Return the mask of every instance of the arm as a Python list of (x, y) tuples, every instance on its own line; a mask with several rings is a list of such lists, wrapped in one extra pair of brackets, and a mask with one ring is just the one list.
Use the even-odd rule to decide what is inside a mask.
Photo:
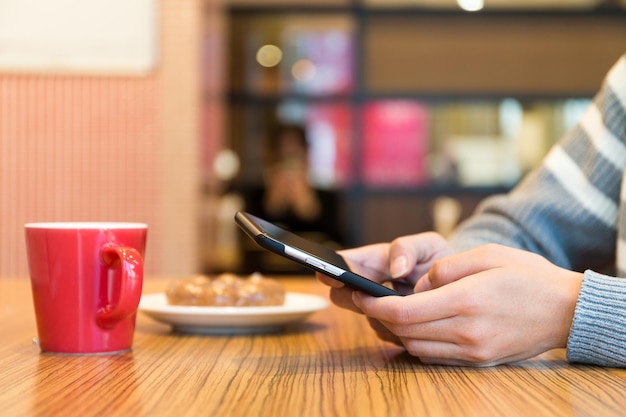
[[(451, 241), (458, 254), (452, 255), (453, 249), (432, 234), (413, 235), (398, 239), (388, 245), (378, 245), (373, 252), (360, 248), (344, 254), (359, 262), (378, 261), (380, 267), (387, 265), (390, 276), (414, 283), (421, 274), (425, 273), (415, 286), (416, 293), (400, 299), (388, 297), (376, 298), (335, 288), (331, 292), (341, 296), (333, 300), (346, 307), (366, 314), (381, 337), (404, 345), (410, 353), (428, 362), (485, 365), (521, 360), (551, 348), (567, 346), (569, 361), (626, 367), (626, 279), (607, 277), (588, 270), (583, 274), (574, 270), (605, 266), (615, 259), (619, 196), (626, 156), (626, 111), (626, 58), (622, 58), (610, 74), (604, 87), (576, 130), (552, 151), (541, 168), (535, 171), (510, 194), (491, 199), (481, 206), (476, 215), (460, 227)], [(613, 91), (623, 92), (620, 99)]]
[(626, 256), (620, 255), (618, 242), (626, 239), (626, 223), (619, 219), (620, 195), (626, 163), (626, 54), (618, 62), (609, 73), (601, 90), (575, 130), (551, 151), (542, 166), (533, 172), (510, 194), (489, 199), (482, 204), (475, 215), (458, 229), (450, 241), (458, 252), (488, 242), (494, 242), (539, 253), (561, 267), (585, 271), (567, 344), (569, 361), (626, 367), (626, 279), (602, 275), (590, 269), (604, 270), (615, 265), (617, 251), (617, 268), (622, 277), (626, 276)]
[[(601, 269), (614, 264), (619, 196), (623, 173), (626, 163), (626, 114), (624, 109), (626, 85), (626, 54), (613, 68), (608, 75), (602, 88), (576, 128), (552, 149), (541, 166), (532, 172), (510, 194), (489, 198), (481, 205), (475, 215), (460, 226), (451, 239), (451, 244), (459, 251), (470, 249), (484, 243), (496, 243), (527, 250), (540, 254), (559, 266), (580, 271), (588, 268)], [(622, 97), (620, 101), (617, 91), (621, 91)]]

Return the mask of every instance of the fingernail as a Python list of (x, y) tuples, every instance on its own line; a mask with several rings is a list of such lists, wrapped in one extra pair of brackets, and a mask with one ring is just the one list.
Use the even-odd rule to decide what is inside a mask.
[(406, 255), (402, 255), (395, 258), (392, 262), (390, 266), (390, 275), (394, 278), (402, 277), (408, 273), (408, 261)]
[(433, 288), (431, 288), (429, 277), (427, 272), (426, 274), (419, 278), (414, 287), (414, 291), (415, 293), (425, 291)]

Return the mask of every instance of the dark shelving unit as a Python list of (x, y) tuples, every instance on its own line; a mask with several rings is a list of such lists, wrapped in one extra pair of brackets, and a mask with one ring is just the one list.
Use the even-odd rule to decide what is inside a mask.
[[(362, 108), (365, 103), (387, 100), (418, 100), (428, 106), (443, 107), (449, 104), (494, 104), (506, 98), (514, 98), (524, 106), (573, 98), (589, 99), (596, 90), (606, 70), (626, 49), (626, 10), (619, 7), (600, 7), (590, 10), (498, 10), (470, 13), (451, 10), (437, 10), (412, 7), (372, 7), (354, 0), (350, 5), (330, 6), (231, 6), (226, 9), (230, 30), (230, 44), (227, 55), (232, 58), (227, 73), (232, 76), (227, 93), (227, 112), (230, 122), (226, 142), (244, 158), (244, 170), (255, 161), (251, 155), (258, 143), (264, 120), (287, 100), (304, 105), (344, 105), (352, 110), (350, 149), (351, 153), (350, 170), (352, 174), (349, 183), (340, 185), (346, 201), (345, 214), (350, 245), (358, 245), (391, 238), (395, 234), (413, 233), (433, 228), (429, 203), (440, 196), (457, 197), (462, 204), (462, 217), (466, 217), (480, 200), (489, 195), (507, 191), (514, 183), (479, 186), (468, 186), (435, 181), (415, 186), (369, 185), (362, 181), (363, 129)], [(498, 57), (489, 55), (489, 46), (472, 45), (475, 49), (494, 61), (484, 63), (484, 80), (470, 79), (472, 87), (465, 90), (435, 90), (419, 87), (419, 83), (408, 83), (406, 88), (384, 88), (388, 80), (372, 78), (372, 72), (383, 71), (385, 62), (377, 62), (376, 43), (394, 45), (394, 35), (402, 45), (411, 45), (410, 40), (397, 35), (394, 30), (409, 34), (419, 32), (426, 22), (434, 29), (431, 44), (427, 40), (419, 45), (421, 53), (430, 53), (429, 58), (446, 57), (445, 51), (436, 51), (437, 45), (448, 45), (447, 28), (466, 24), (471, 39), (492, 39), (501, 31), (511, 39), (516, 39), (517, 28), (535, 27), (549, 35), (552, 24), (555, 48), (572, 41), (582, 60), (587, 54), (595, 61), (574, 69), (581, 73), (572, 78), (569, 88), (566, 79), (558, 89), (542, 88), (546, 80), (529, 78), (524, 84), (538, 87), (522, 90), (516, 85), (494, 88), (493, 75), (489, 70), (491, 64), (498, 63)], [(340, 17), (352, 23), (353, 43), (353, 86), (350, 91), (323, 95), (276, 89), (258, 90), (246, 88), (243, 49), (241, 31), (253, 24), (268, 20), (303, 19), (332, 19)], [(381, 56), (390, 56), (394, 59), (406, 59), (407, 68), (416, 68), (420, 64), (410, 50), (393, 51), (388, 48)], [(533, 63), (533, 48), (523, 43), (518, 45), (528, 67), (529, 77), (541, 77), (542, 73), (530, 74), (535, 66), (541, 68), (540, 62)], [(571, 49), (563, 47), (563, 63), (554, 56), (554, 62), (571, 71), (576, 56)], [(560, 32), (573, 25), (578, 25), (576, 38), (564, 39)], [(397, 85), (411, 78), (405, 71), (391, 71)], [(545, 56), (550, 53), (550, 38), (535, 46)], [(258, 173), (249, 176), (245, 174), (236, 181), (244, 182), (259, 179)], [(586, 40), (591, 36), (595, 39), (607, 39), (599, 47)], [(503, 48), (496, 38), (492, 44), (492, 48)], [(389, 220), (381, 221), (380, 214), (391, 216)], [(489, 87), (480, 90), (481, 82)]]

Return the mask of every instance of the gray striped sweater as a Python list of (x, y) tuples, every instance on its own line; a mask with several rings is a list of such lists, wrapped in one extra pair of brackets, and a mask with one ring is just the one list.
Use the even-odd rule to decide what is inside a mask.
[(509, 193), (488, 198), (477, 209), (476, 213), (458, 227), (451, 239), (451, 244), (460, 252), (488, 242), (493, 242), (538, 253), (557, 265), (572, 270), (585, 272), (567, 347), (568, 361), (620, 367), (626, 367), (626, 90), (626, 54), (608, 72), (600, 90), (576, 127), (552, 148), (541, 165), (530, 173)]

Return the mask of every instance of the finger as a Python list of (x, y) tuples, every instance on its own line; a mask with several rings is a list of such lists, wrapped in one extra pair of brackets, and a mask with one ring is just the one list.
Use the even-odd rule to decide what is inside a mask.
[(352, 296), (353, 290), (347, 287), (336, 289), (337, 288), (330, 289), (329, 297), (332, 303), (340, 307), (363, 315), (362, 310), (357, 307), (352, 300)]
[(384, 243), (379, 243), (360, 247), (358, 248), (342, 250), (338, 252), (346, 262), (352, 271), (367, 278), (380, 283), (389, 280), (388, 267), (388, 244)]
[(418, 281), (415, 286), (415, 292), (420, 292), (444, 286), (465, 277), (484, 271), (500, 267), (504, 265), (510, 258), (509, 252), (513, 249), (491, 243), (465, 252), (444, 257), (435, 261), (430, 269)]
[(398, 292), (403, 295), (409, 295), (414, 293), (414, 287), (415, 283), (408, 278), (398, 278), (391, 281), (393, 288)]
[(462, 349), (457, 345), (453, 343), (437, 341), (416, 339), (409, 339), (400, 337), (399, 339), (409, 354), (413, 356), (417, 357), (430, 363), (445, 363), (442, 361), (451, 361), (449, 360), (459, 361), (462, 355)]
[(425, 340), (409, 340), (400, 338), (400, 340), (409, 354), (419, 358), (421, 362), (428, 364), (451, 365), (462, 366), (485, 367), (494, 366), (499, 364), (515, 362), (526, 359), (535, 355), (535, 353), (530, 353), (518, 352), (508, 355), (499, 355), (498, 352), (491, 352), (485, 349), (468, 349), (467, 347), (456, 345), (452, 343), (436, 342)]
[(389, 257), (390, 261), (389, 266), (390, 273), (393, 278), (405, 277), (412, 273), (421, 276), (429, 268), (432, 261), (442, 250), (448, 246), (447, 241), (440, 235), (434, 232), (428, 232), (395, 238), (391, 243), (389, 249)]
[(319, 281), (324, 284), (332, 288), (341, 288), (345, 286), (345, 284), (331, 277), (316, 271), (315, 275), (318, 280)]
[(375, 319), (367, 317), (368, 323), (369, 321), (370, 326), (376, 333), (379, 338), (397, 345), (402, 345), (400, 339), (386, 328), (382, 323)]
[(440, 320), (455, 316), (465, 308), (465, 304), (468, 299), (466, 288), (462, 285), (456, 282), (449, 285), (429, 291), (416, 293), (401, 297), (394, 296), (380, 297), (373, 297), (357, 291), (352, 294), (354, 304), (365, 314), (386, 323), (393, 323), (397, 325), (410, 325)]

